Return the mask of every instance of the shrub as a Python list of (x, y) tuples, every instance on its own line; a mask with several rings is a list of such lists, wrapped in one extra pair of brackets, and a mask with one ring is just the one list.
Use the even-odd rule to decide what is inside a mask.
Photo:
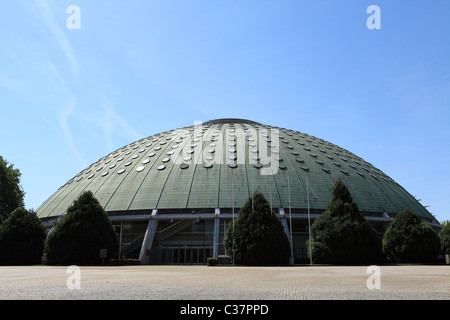
[(47, 238), (44, 249), (43, 263), (47, 264), (70, 265), (74, 264), (78, 265), (101, 264), (102, 260), (99, 256), (100, 249), (107, 249), (108, 257), (114, 257), (117, 250), (118, 237), (107, 214), (93, 195), (91, 191), (83, 193), (69, 208), (66, 215), (56, 226)]
[(267, 265), (288, 264), (290, 255), (289, 241), (282, 225), (278, 218), (271, 210), (270, 205), (261, 192), (256, 191), (253, 196), (249, 198), (245, 204), (240, 210), (234, 224), (234, 231), (232, 223), (229, 225), (224, 243), (227, 253), (231, 258), (234, 252), (235, 263), (246, 265)]
[(211, 258), (207, 258), (207, 265), (210, 266), (216, 266), (218, 261), (218, 259), (217, 258), (209, 257)]
[(40, 264), (46, 235), (44, 228), (34, 212), (32, 212), (20, 207), (13, 211), (0, 227), (0, 264), (7, 265), (19, 265)]
[(443, 223), (443, 227), (440, 232), (439, 235), (441, 246), (441, 253), (444, 254), (446, 253), (446, 250), (450, 250), (450, 221), (447, 221)]
[(383, 250), (389, 260), (393, 262), (429, 262), (435, 259), (439, 253), (440, 249), (440, 244), (438, 236), (434, 230), (430, 226), (423, 222), (417, 214), (410, 209), (406, 209), (397, 215), (387, 230), (383, 238)]
[(381, 252), (381, 239), (375, 230), (364, 218), (359, 212), (358, 208), (345, 184), (339, 179), (335, 184), (333, 188), (331, 201), (327, 205), (326, 210), (316, 219), (311, 227), (311, 238), (312, 258), (315, 263), (350, 264), (366, 264), (375, 263), (380, 260)]

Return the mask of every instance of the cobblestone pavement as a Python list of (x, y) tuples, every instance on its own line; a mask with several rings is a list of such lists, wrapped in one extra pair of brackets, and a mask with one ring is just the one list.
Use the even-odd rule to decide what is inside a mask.
[(369, 277), (374, 276), (363, 266), (300, 266), (286, 267), (168, 266), (80, 267), (79, 289), (69, 289), (68, 285), (76, 284), (75, 273), (67, 273), (67, 267), (36, 266), (14, 267), (0, 267), (0, 299), (5, 300), (65, 299), (74, 300), (143, 300), (254, 300), (259, 299), (266, 300), (364, 300), (368, 299), (383, 300), (399, 299), (428, 300), (450, 300), (450, 266), (380, 266), (380, 289), (369, 289), (367, 285)]

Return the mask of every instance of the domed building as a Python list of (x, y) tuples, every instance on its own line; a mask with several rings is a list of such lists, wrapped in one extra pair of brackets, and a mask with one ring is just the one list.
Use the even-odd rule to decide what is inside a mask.
[(92, 191), (108, 214), (120, 237), (120, 258), (138, 258), (145, 264), (205, 263), (207, 258), (225, 254), (222, 243), (227, 228), (237, 216), (239, 210), (256, 189), (263, 193), (282, 222), (288, 237), (292, 239), (294, 256), (296, 263), (307, 258), (308, 220), (312, 223), (325, 209), (331, 197), (331, 191), (337, 179), (341, 178), (350, 191), (362, 214), (382, 235), (397, 213), (407, 208), (412, 209), (426, 222), (435, 227), (439, 225), (433, 215), (402, 187), (382, 171), (356, 155), (330, 142), (296, 131), (241, 119), (218, 119), (156, 134), (132, 143), (107, 155), (83, 170), (65, 184), (37, 209), (37, 215), (50, 230), (55, 225), (81, 193), (88, 190)]

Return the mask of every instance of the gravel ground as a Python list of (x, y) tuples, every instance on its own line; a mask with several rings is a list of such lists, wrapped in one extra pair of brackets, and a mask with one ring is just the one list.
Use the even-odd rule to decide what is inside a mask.
[(283, 267), (247, 267), (167, 266), (79, 267), (79, 289), (70, 287), (77, 283), (74, 279), (76, 273), (68, 273), (68, 267), (34, 266), (0, 267), (0, 300), (7, 300), (370, 300), (450, 300), (450, 266), (380, 266), (380, 289), (369, 289), (367, 285), (368, 278), (373, 274), (367, 272), (367, 267), (359, 266), (305, 266)]

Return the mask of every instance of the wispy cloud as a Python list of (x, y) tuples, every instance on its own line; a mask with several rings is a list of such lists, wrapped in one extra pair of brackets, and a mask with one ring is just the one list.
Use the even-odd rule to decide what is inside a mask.
[(113, 138), (113, 134), (117, 129), (123, 132), (128, 135), (132, 139), (137, 140), (142, 138), (143, 136), (138, 132), (122, 117), (114, 111), (113, 106), (110, 100), (103, 96), (101, 99), (101, 106), (104, 112), (104, 116), (100, 123), (100, 125), (103, 129), (105, 133), (106, 137), (108, 151), (114, 149)]
[(76, 77), (78, 73), (79, 68), (77, 59), (73, 49), (69, 41), (60, 25), (56, 21), (50, 6), (47, 0), (37, 0), (37, 9), (40, 17), (55, 37), (57, 42), (61, 48), (69, 62), (72, 70)]
[(58, 114), (58, 118), (59, 124), (62, 129), (64, 133), (65, 138), (68, 145), (76, 157), (79, 163), (84, 167), (86, 166), (86, 162), (76, 147), (73, 140), (73, 136), (68, 122), (70, 116), (76, 108), (76, 98), (71, 98), (69, 102), (65, 105), (61, 112)]

